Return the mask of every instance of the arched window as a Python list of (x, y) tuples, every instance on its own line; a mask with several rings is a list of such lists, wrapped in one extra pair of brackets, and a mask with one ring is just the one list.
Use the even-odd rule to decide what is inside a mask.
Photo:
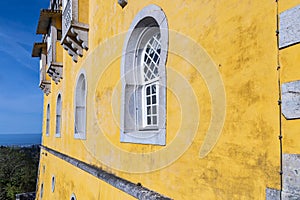
[(46, 136), (49, 136), (50, 130), (50, 104), (47, 105), (46, 121)]
[(58, 94), (56, 108), (56, 137), (60, 137), (61, 133), (61, 119), (62, 107), (62, 103), (61, 94)]
[(121, 142), (126, 142), (148, 144), (165, 145), (166, 133), (166, 70), (166, 64), (168, 48), (168, 26), (165, 14), (161, 8), (155, 5), (149, 5), (140, 11), (136, 16), (132, 23), (124, 43), (123, 54), (121, 65), (122, 91), (121, 116)]
[(42, 182), (40, 190), (40, 197), (42, 200), (43, 196), (44, 186)]
[(79, 74), (77, 81), (75, 93), (75, 134), (75, 138), (84, 139), (85, 139), (86, 135), (86, 102), (87, 86), (86, 77), (84, 71), (81, 71)]
[(54, 192), (55, 188), (55, 176), (52, 176), (51, 183), (51, 191)]
[(71, 195), (71, 196), (70, 200), (76, 200), (76, 197), (74, 193)]

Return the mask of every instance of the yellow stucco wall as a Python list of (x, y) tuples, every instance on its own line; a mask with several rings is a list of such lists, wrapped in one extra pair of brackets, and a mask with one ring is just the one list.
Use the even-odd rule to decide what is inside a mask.
[[(143, 1), (133, 0), (123, 9), (113, 0), (108, 1), (92, 0), (80, 0), (79, 6), (89, 4), (89, 12), (79, 17), (89, 25), (89, 49), (76, 64), (64, 50), (63, 57), (63, 80), (57, 85), (52, 81), (51, 94), (44, 99), (44, 111), (49, 102), (51, 106), (51, 119), (50, 136), (45, 136), (45, 121), (43, 128), (43, 145), (44, 145), (90, 164), (96, 165), (110, 172), (135, 183), (140, 182), (144, 186), (175, 199), (265, 199), (265, 187), (279, 188), (279, 144), (278, 137), (279, 131), (277, 70), (276, 23), (276, 3), (272, 1), (244, 1), (232, 0), (206, 1), (179, 0), (169, 1), (147, 0)], [(168, 73), (167, 82), (167, 143), (166, 147), (158, 146), (120, 143), (119, 113), (120, 107), (120, 75), (121, 55), (125, 34), (137, 13), (148, 4), (155, 4), (161, 7), (166, 14), (170, 31), (170, 48), (177, 51), (169, 52), (166, 65)], [(49, 152), (47, 157), (41, 156), (40, 167), (46, 165), (46, 173), (39, 176), (39, 184), (45, 181), (45, 199), (68, 199), (73, 191), (79, 199), (131, 199), (128, 195), (54, 157)], [(176, 39), (178, 35), (198, 44), (206, 51), (199, 60), (211, 59), (224, 85), (226, 97), (226, 117), (218, 142), (205, 158), (200, 158), (199, 151), (210, 126), (212, 115), (217, 114), (212, 108), (212, 95), (206, 80), (196, 69), (204, 66), (195, 66), (182, 55), (190, 49), (181, 49), (177, 47), (187, 45)], [(78, 73), (81, 68), (86, 69), (88, 94), (87, 99), (87, 133), (86, 140), (74, 139), (74, 91)], [(282, 72), (281, 77), (283, 82), (299, 79), (300, 73), (297, 69), (299, 45), (281, 51)], [(283, 121), (284, 149), (285, 153), (299, 153), (299, 137), (297, 133), (298, 121)], [(60, 138), (55, 138), (55, 122), (56, 100), (59, 91), (62, 95), (62, 129)], [(195, 135), (191, 145), (178, 158), (174, 155), (182, 150), (167, 151), (176, 142), (176, 138), (181, 137), (180, 145), (188, 142), (183, 135), (194, 131)], [(298, 0), (291, 2), (281, 2), (279, 11), (283, 11), (300, 3)], [(51, 194), (50, 185), (52, 174), (56, 175), (57, 182), (55, 192)], [(196, 118), (184, 118), (182, 108)], [(173, 162), (159, 165), (167, 158), (175, 157)], [(145, 173), (135, 173), (129, 169), (144, 169)], [(187, 80), (189, 88), (182, 88), (180, 84)], [(190, 88), (193, 92), (194, 96), (184, 96)], [(134, 157), (130, 152), (145, 156), (146, 162), (142, 156)], [(189, 124), (198, 124), (196, 131)], [(85, 8), (79, 7), (80, 13)], [(191, 104), (196, 100), (196, 105)], [(87, 185), (93, 186), (87, 189)]]

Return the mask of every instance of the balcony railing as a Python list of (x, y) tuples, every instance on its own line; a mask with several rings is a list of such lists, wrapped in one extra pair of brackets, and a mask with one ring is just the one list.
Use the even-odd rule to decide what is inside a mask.
[(62, 38), (65, 38), (71, 26), (72, 18), (72, 0), (69, 0), (66, 5), (62, 15)]

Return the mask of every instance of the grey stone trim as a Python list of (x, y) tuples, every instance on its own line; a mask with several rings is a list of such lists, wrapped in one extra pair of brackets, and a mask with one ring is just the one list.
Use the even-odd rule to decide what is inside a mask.
[(78, 0), (71, 0), (66, 4), (68, 5), (64, 5), (65, 8), (62, 15), (62, 38), (61, 43), (63, 47), (68, 53), (72, 58), (74, 62), (78, 62), (78, 56), (82, 57), (83, 55), (83, 49), (88, 51), (88, 36), (89, 26), (86, 24), (78, 22)]
[(171, 198), (166, 197), (156, 192), (152, 191), (147, 188), (144, 187), (139, 184), (136, 184), (112, 174), (107, 172), (102, 169), (92, 165), (86, 163), (76, 159), (45, 146), (41, 145), (41, 149), (42, 149), (63, 160), (84, 171), (103, 181), (124, 192), (138, 199), (143, 200), (171, 200)]
[(284, 154), (283, 157), (283, 191), (293, 196), (298, 196), (300, 200), (300, 155), (298, 154)]
[(283, 48), (296, 44), (300, 42), (300, 5), (297, 6), (281, 13), (279, 19), (280, 17), (279, 43), (279, 48)]
[[(76, 84), (74, 90), (75, 91), (74, 94), (74, 138), (77, 139), (85, 140), (86, 138), (86, 134), (87, 119), (86, 115), (87, 111), (87, 98), (88, 84), (87, 80), (88, 81), (86, 72), (84, 68), (81, 68), (76, 78)], [(77, 90), (78, 81), (81, 75), (85, 76), (84, 77), (85, 83), (85, 95), (84, 93), (85, 99), (85, 111), (84, 116), (81, 116), (85, 119), (84, 124), (84, 132), (78, 133), (77, 134), (75, 130), (76, 124), (76, 119), (75, 121), (76, 113), (76, 107), (77, 101), (76, 96), (78, 91)]]
[[(56, 138), (60, 138), (61, 137), (62, 123), (62, 101), (63, 103), (62, 99), (62, 95), (61, 91), (59, 91), (56, 98), (56, 120), (55, 120), (56, 122), (55, 127), (56, 125), (55, 130), (55, 136)], [(58, 113), (60, 116), (60, 123), (59, 132), (57, 132), (57, 126), (58, 128), (57, 121), (57, 117)], [(58, 103), (58, 98), (60, 95), (60, 106)]]
[(282, 195), (282, 199), (285, 200), (299, 200), (300, 199), (300, 195), (291, 193), (283, 192)]
[(57, 84), (59, 83), (62, 78), (63, 80), (63, 64), (61, 63), (55, 62), (51, 62), (51, 64), (48, 69), (47, 72), (54, 82)]
[(297, 81), (290, 82), (286, 83), (283, 83), (281, 87), (282, 105), (282, 113), (286, 119), (299, 119), (300, 117), (300, 82), (299, 80)]
[[(144, 144), (165, 145), (166, 143), (166, 65), (168, 51), (169, 39), (168, 24), (166, 16), (162, 9), (158, 5), (151, 5), (147, 6), (140, 11), (133, 20), (128, 31), (125, 39), (122, 53), (121, 68), (121, 74), (122, 88), (120, 122), (121, 127), (120, 134), (120, 141), (124, 142)], [(135, 54), (141, 34), (145, 28), (150, 23), (152, 27), (154, 23), (159, 29), (161, 36), (161, 52), (159, 66), (159, 92), (160, 90), (159, 99), (159, 114), (158, 129), (149, 131), (143, 130), (137, 130), (135, 122), (137, 120), (133, 118), (131, 112), (133, 106), (130, 99), (133, 93), (137, 90), (136, 85), (138, 85), (139, 80), (135, 80), (133, 73), (138, 70), (135, 66)]]
[(280, 191), (275, 189), (270, 188), (266, 188), (266, 200), (280, 200)]

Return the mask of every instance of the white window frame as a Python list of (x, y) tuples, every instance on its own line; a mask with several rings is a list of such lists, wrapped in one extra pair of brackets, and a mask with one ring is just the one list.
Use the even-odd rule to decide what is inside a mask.
[(46, 110), (46, 136), (49, 136), (50, 134), (50, 105), (48, 102)]
[(62, 117), (62, 98), (61, 93), (58, 93), (57, 97), (56, 108), (56, 132), (55, 136), (58, 137), (62, 136), (61, 135), (61, 131)]
[[(74, 95), (74, 138), (77, 139), (86, 139), (86, 120), (87, 100), (87, 78), (86, 73), (84, 69), (81, 69), (79, 73), (78, 74), (76, 81), (76, 85)], [(85, 85), (84, 90), (85, 91), (81, 91), (81, 86), (77, 84), (79, 84), (79, 82)], [(80, 81), (82, 81), (82, 77), (84, 78), (83, 82)], [(79, 116), (78, 113), (82, 113)], [(82, 110), (78, 110), (82, 108)], [(83, 112), (78, 112), (81, 111)]]
[(41, 182), (40, 193), (40, 199), (44, 198), (43, 197), (44, 188), (44, 184), (42, 183)]
[(76, 200), (76, 197), (74, 193), (73, 192), (70, 198), (70, 200)]
[[(166, 145), (166, 64), (168, 48), (168, 42), (169, 38), (168, 33), (168, 25), (166, 16), (161, 8), (155, 5), (149, 5), (142, 9), (135, 17), (130, 27), (125, 40), (122, 54), (121, 69), (122, 88), (120, 122), (121, 126), (120, 135), (120, 141), (122, 142), (143, 144), (162, 145)], [(145, 91), (147, 83), (144, 82), (142, 76), (142, 69), (139, 57), (142, 57), (143, 45), (144, 41), (143, 34), (151, 28), (159, 30), (161, 46), (160, 59), (158, 66), (159, 75), (157, 79), (158, 90), (159, 92), (157, 105), (158, 113), (157, 126), (147, 126), (145, 120), (146, 104)]]

